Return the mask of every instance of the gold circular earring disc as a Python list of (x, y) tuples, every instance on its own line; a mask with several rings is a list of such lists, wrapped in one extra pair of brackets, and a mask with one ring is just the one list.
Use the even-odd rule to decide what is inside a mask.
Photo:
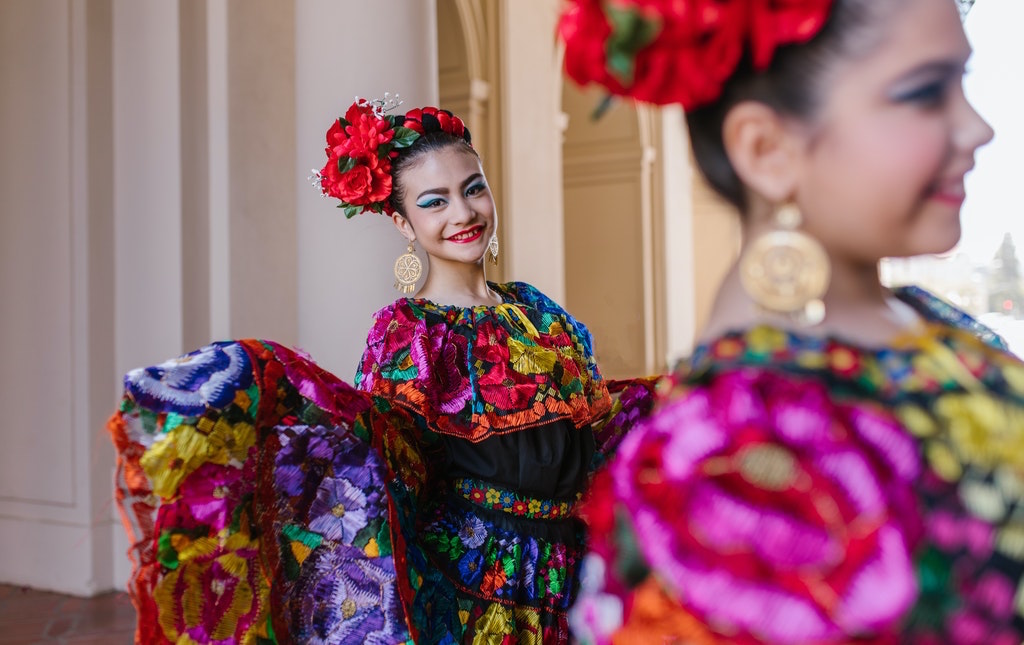
[(420, 260), (414, 253), (408, 252), (397, 258), (394, 267), (394, 273), (397, 281), (403, 285), (411, 285), (417, 282), (422, 272), (422, 265)]
[(830, 277), (830, 266), (827, 255), (819, 243), (806, 234), (791, 230), (776, 230), (765, 234), (754, 240), (745, 252), (739, 266), (741, 283), (746, 291), (757, 304), (766, 309), (787, 314), (802, 312), (808, 303), (821, 298), (826, 292)]

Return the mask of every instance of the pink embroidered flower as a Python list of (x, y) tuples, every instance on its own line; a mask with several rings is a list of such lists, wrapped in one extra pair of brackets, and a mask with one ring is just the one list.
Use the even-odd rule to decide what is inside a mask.
[[(717, 375), (708, 386), (684, 391), (666, 402), (644, 426), (625, 439), (610, 472), (612, 492), (629, 515), (648, 565), (693, 614), (737, 643), (774, 642), (842, 642), (856, 635), (876, 633), (896, 624), (915, 601), (917, 590), (910, 551), (922, 531), (910, 484), (921, 472), (916, 445), (896, 421), (878, 409), (834, 404), (819, 382), (791, 380), (765, 372), (743, 370)], [(607, 510), (591, 512), (599, 523), (608, 524)], [(595, 551), (608, 553), (597, 533)]]
[(435, 403), (432, 407), (440, 413), (453, 414), (458, 413), (473, 396), (468, 376), (467, 339), (444, 326), (427, 327), (422, 325), (419, 333), (412, 343), (410, 353), (418, 372), (416, 380), (422, 386), (425, 393)]
[(302, 356), (295, 351), (273, 343), (269, 343), (273, 348), (275, 357), (283, 366), (286, 376), (299, 393), (336, 418), (347, 423), (352, 423), (356, 416), (369, 408), (369, 402), (364, 394), (359, 392), (333, 374), (324, 370), (311, 360)]
[(199, 522), (210, 526), (213, 531), (220, 531), (232, 521), (232, 513), (238, 505), (244, 488), (249, 488), (241, 480), (242, 472), (239, 468), (211, 463), (206, 463), (197, 469), (183, 481), (180, 487), (180, 499), (178, 503), (188, 507), (193, 517)]

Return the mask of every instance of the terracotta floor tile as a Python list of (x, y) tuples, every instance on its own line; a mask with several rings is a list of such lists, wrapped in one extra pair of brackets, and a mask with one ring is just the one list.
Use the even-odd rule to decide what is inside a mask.
[(125, 593), (110, 593), (91, 598), (80, 598), (0, 584), (0, 641), (7, 645), (35, 645), (42, 644), (65, 645), (73, 643), (77, 645), (132, 645), (135, 625), (135, 611)]

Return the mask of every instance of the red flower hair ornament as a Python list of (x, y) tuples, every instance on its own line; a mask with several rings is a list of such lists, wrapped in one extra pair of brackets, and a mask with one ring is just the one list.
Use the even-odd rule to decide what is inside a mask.
[(746, 53), (758, 71), (768, 68), (777, 48), (782, 45), (804, 43), (814, 37), (826, 23), (832, 0), (569, 0), (558, 25), (559, 36), (566, 42), (565, 65), (568, 76), (581, 85), (596, 82), (612, 93), (659, 105), (679, 103), (686, 111), (711, 103), (719, 97), (724, 85)]
[(357, 98), (342, 117), (333, 122), (326, 135), (327, 163), (313, 178), (323, 195), (338, 199), (347, 219), (365, 211), (391, 215), (394, 211), (389, 202), (393, 187), (392, 162), (403, 150), (411, 147), (420, 137), (429, 132), (444, 131), (471, 144), (471, 137), (462, 120), (450, 112), (433, 107), (416, 108), (403, 115), (388, 115), (387, 112), (398, 107), (401, 102), (386, 93), (385, 99), (371, 101)]

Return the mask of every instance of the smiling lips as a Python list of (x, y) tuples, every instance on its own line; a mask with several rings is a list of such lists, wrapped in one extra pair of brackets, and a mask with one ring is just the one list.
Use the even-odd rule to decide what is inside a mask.
[(954, 206), (958, 207), (962, 205), (965, 199), (965, 195), (964, 176), (973, 168), (973, 164), (962, 171), (951, 175), (946, 175), (947, 179), (935, 183), (927, 195), (930, 199)]
[(954, 206), (961, 206), (965, 199), (965, 193), (962, 181), (958, 182), (950, 182), (936, 186), (930, 191), (929, 197), (934, 200)]
[(447, 241), (461, 244), (464, 243), (468, 243), (479, 239), (482, 234), (484, 229), (484, 225), (479, 225), (462, 231), (447, 238)]

